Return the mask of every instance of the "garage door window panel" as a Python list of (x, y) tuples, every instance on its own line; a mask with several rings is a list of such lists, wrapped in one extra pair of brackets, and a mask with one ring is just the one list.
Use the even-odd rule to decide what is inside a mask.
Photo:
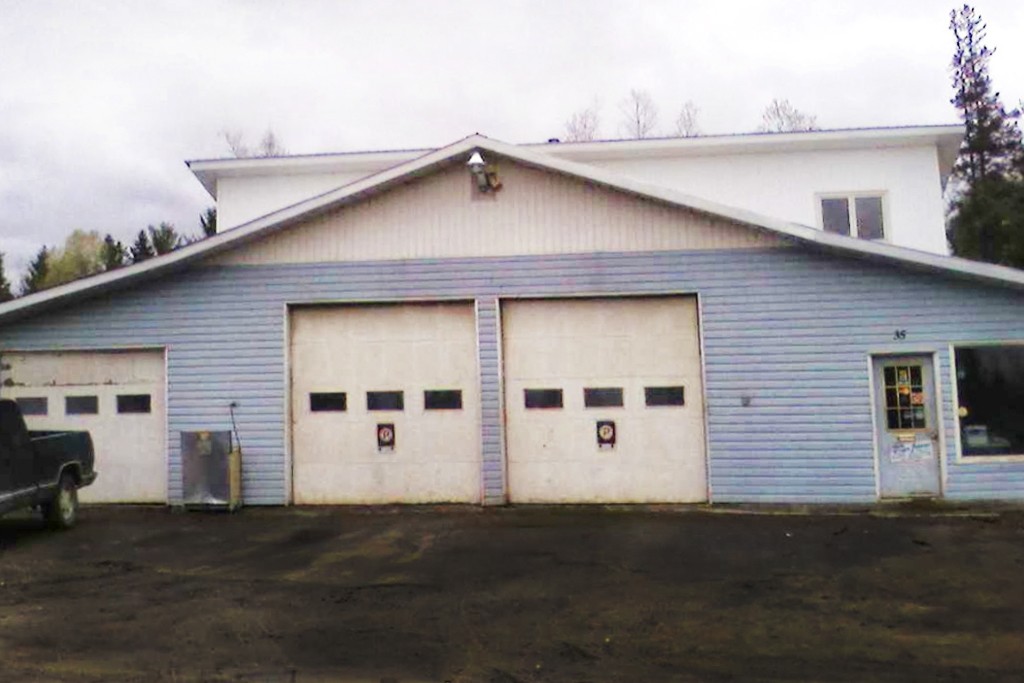
[(589, 408), (623, 407), (623, 389), (616, 387), (614, 388), (607, 387), (603, 388), (584, 388), (584, 406)]
[(347, 394), (344, 392), (312, 392), (309, 394), (310, 408), (310, 412), (343, 412), (347, 410)]
[(563, 408), (563, 391), (560, 389), (524, 389), (524, 400), (525, 408), (530, 409), (559, 409)]
[(368, 391), (366, 397), (368, 411), (404, 411), (404, 391)]
[(116, 397), (117, 411), (120, 414), (148, 414), (152, 412), (151, 397), (149, 394), (123, 394)]
[(82, 395), (78, 396), (65, 396), (65, 415), (93, 415), (98, 414), (98, 397), (94, 395)]
[(424, 406), (425, 410), (461, 410), (463, 406), (462, 403), (462, 394), (461, 390), (428, 390), (424, 392)]
[(646, 406), (651, 407), (681, 406), (685, 405), (684, 390), (684, 386), (655, 386), (653, 387), (645, 387), (645, 402)]
[(45, 397), (16, 397), (16, 401), (21, 411), (22, 415), (29, 416), (44, 416), (48, 414), (48, 399)]

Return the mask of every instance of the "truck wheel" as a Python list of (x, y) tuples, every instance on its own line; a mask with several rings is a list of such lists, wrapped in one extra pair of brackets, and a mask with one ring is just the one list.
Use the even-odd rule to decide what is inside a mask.
[(77, 519), (78, 505), (77, 486), (73, 476), (69, 474), (62, 474), (55, 497), (43, 506), (43, 514), (48, 524), (54, 528), (65, 529), (73, 527)]

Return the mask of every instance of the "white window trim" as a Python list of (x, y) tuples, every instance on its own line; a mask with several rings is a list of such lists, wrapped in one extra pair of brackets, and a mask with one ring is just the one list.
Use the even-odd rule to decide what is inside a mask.
[(949, 356), (953, 409), (953, 415), (955, 454), (955, 462), (959, 465), (994, 463), (1015, 463), (1024, 462), (1024, 453), (1020, 454), (995, 455), (991, 456), (964, 456), (962, 451), (959, 396), (955, 349), (959, 347), (990, 346), (1024, 346), (1024, 340), (1017, 339), (1015, 340), (1007, 340), (961, 341), (949, 344)]
[(876, 191), (834, 192), (819, 193), (815, 195), (815, 207), (817, 227), (825, 231), (822, 207), (822, 200), (829, 199), (846, 199), (848, 203), (848, 217), (850, 225), (850, 237), (859, 237), (856, 216), (856, 198), (879, 198), (881, 202), (883, 235), (881, 239), (873, 238), (863, 238), (876, 242), (891, 242), (890, 235), (891, 231), (888, 192), (881, 190)]

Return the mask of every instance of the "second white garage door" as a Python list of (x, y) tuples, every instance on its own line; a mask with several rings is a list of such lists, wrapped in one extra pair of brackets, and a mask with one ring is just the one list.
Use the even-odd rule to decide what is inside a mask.
[(510, 500), (521, 502), (696, 502), (707, 499), (702, 379), (696, 301), (694, 297), (511, 301), (502, 304), (507, 457)]
[(293, 496), (296, 503), (374, 503), (479, 502), (481, 493), (479, 384), (476, 354), (475, 310), (472, 304), (434, 304), (297, 308), (291, 313)]

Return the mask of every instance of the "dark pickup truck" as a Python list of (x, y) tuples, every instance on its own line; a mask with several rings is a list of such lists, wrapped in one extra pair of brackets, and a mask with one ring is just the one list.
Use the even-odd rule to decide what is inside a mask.
[(62, 431), (28, 431), (17, 402), (7, 399), (0, 399), (0, 514), (27, 507), (39, 507), (49, 524), (58, 528), (68, 528), (74, 525), (78, 512), (77, 489), (95, 482), (93, 443), (88, 432)]

